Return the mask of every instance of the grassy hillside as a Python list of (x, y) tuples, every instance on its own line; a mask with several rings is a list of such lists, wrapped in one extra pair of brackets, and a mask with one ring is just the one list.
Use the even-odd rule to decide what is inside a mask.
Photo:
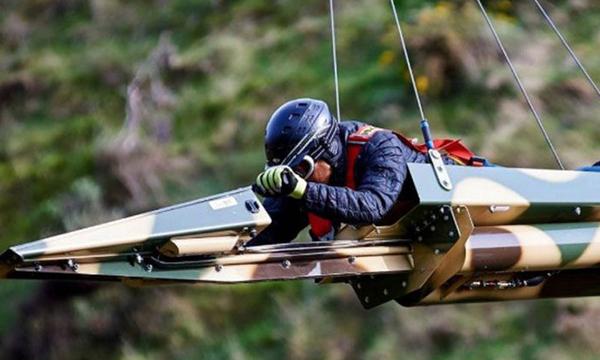
[[(3, 247), (251, 183), (264, 162), (262, 135), (270, 112), (287, 99), (306, 96), (326, 99), (334, 108), (328, 9), (326, 1), (255, 1), (163, 0), (147, 1), (7, 0), (0, 3), (0, 242)], [(119, 285), (77, 285), (5, 282), (1, 284), (0, 330), (5, 358), (241, 358), (356, 358), (473, 359), (594, 357), (600, 348), (593, 335), (600, 327), (600, 307), (593, 299), (406, 309), (390, 303), (370, 312), (363, 311), (349, 288), (305, 283), (132, 289)], [(436, 135), (460, 137), (490, 160), (509, 166), (556, 167), (531, 114), (523, 102), (473, 1), (398, 1), (428, 119)], [(529, 2), (494, 0), (486, 3), (567, 167), (574, 168), (600, 159), (600, 107), (597, 97)], [(418, 135), (418, 118), (388, 1), (338, 1), (336, 16), (342, 118), (360, 120)], [(554, 1), (549, 9), (596, 80), (600, 80), (600, 5), (592, 0)]]

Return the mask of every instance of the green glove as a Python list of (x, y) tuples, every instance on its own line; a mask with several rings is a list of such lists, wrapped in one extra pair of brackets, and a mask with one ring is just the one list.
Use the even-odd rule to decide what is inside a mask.
[(271, 167), (259, 174), (253, 187), (254, 191), (263, 196), (267, 196), (271, 197), (276, 196), (290, 196), (296, 199), (301, 199), (306, 190), (307, 182), (293, 171), (290, 167), (281, 165)]

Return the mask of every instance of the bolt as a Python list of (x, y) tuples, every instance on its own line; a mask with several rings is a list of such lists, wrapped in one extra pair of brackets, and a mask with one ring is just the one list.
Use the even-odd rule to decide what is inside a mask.
[(368, 296), (367, 295), (364, 299), (365, 304), (366, 303), (369, 303), (370, 300)]
[(151, 272), (153, 269), (153, 268), (152, 264), (145, 264), (144, 266), (144, 270), (147, 272)]
[(439, 255), (440, 253), (440, 249), (435, 249), (434, 252), (435, 255)]
[(407, 282), (406, 281), (402, 281), (401, 285), (404, 289), (407, 285)]
[(39, 264), (35, 264), (34, 270), (37, 272), (41, 271), (43, 267), (41, 267), (43, 266)]
[(351, 256), (348, 258), (348, 262), (351, 264), (354, 264), (356, 262), (356, 258), (355, 256)]
[(419, 233), (421, 230), (422, 229), (418, 226), (416, 227), (415, 228), (415, 232)]
[(582, 212), (581, 208), (580, 207), (576, 207), (574, 210), (575, 214), (578, 216), (580, 216)]
[(223, 265), (219, 264), (218, 263), (215, 267), (215, 269), (218, 273), (219, 272), (223, 269)]
[(387, 288), (384, 288), (383, 291), (383, 295), (386, 296), (388, 295), (388, 292)]
[(137, 263), (141, 265), (143, 261), (143, 257), (139, 254), (136, 254), (135, 257), (136, 264)]
[(439, 170), (439, 172), (443, 171), (443, 168), (441, 166), (437, 166), (436, 168), (438, 172)]
[(356, 285), (357, 289), (361, 289), (362, 287), (361, 283), (359, 282), (358, 281)]
[(68, 259), (67, 264), (67, 265), (71, 270), (76, 271), (78, 270), (79, 265), (72, 260), (73, 259)]
[(371, 280), (375, 280), (375, 276), (374, 275), (370, 275)]
[(423, 237), (422, 236), (418, 236), (417, 239), (418, 242), (422, 242), (423, 241)]
[(257, 235), (257, 230), (255, 229), (250, 230), (250, 233), (249, 233), (252, 238), (256, 237)]
[(449, 221), (449, 219), (450, 219), (448, 215), (444, 215), (443, 220), (445, 221)]
[(449, 185), (448, 181), (444, 180), (443, 179), (442, 183), (444, 186), (448, 186)]
[(291, 262), (287, 259), (282, 262), (282, 267), (286, 269), (289, 269), (291, 266)]
[(433, 224), (430, 228), (431, 233), (432, 232), (435, 232), (436, 228)]
[(451, 230), (451, 232), (450, 230), (448, 234), (449, 236), (450, 237), (454, 237), (455, 236), (455, 232)]
[(441, 207), (440, 206), (439, 211), (441, 214), (445, 214), (446, 210), (445, 207)]
[(438, 217), (434, 214), (432, 214), (431, 217), (432, 220), (436, 220), (437, 218)]

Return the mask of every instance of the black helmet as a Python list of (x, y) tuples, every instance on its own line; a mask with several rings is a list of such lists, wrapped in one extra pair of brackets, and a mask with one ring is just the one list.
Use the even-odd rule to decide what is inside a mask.
[[(294, 168), (305, 160), (313, 162), (319, 159), (327, 160), (334, 165), (334, 161), (339, 157), (341, 147), (337, 138), (338, 130), (337, 122), (330, 112), (326, 103), (319, 100), (305, 98), (290, 101), (279, 107), (270, 118), (265, 131), (265, 148), (267, 160), (267, 167), (278, 165), (287, 165)], [(308, 176), (311, 174), (303, 174)]]

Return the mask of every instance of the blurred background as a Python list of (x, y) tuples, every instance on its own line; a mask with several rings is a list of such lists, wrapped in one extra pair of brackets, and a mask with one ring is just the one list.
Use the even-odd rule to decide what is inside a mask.
[[(1, 248), (249, 184), (263, 167), (262, 131), (272, 111), (287, 99), (306, 96), (326, 99), (334, 109), (333, 80), (327, 1), (117, 0), (4, 0), (0, 2), (0, 244)], [(276, 358), (305, 359), (534, 359), (597, 358), (600, 351), (600, 300), (585, 299), (405, 308), (392, 302), (370, 311), (363, 310), (349, 287), (343, 285), (317, 286), (311, 282), (276, 283), (232, 286), (187, 286), (135, 289), (119, 284), (78, 284), (26, 281), (3, 281), (0, 285), (0, 355), (7, 359), (219, 359)], [(459, 137), (484, 156), (505, 166), (556, 168), (532, 116), (524, 104), (473, 1), (397, 0), (428, 117), (437, 136)], [(600, 102), (530, 1), (492, 0), (485, 2), (542, 116), (558, 151), (569, 169), (600, 160)], [(419, 120), (388, 1), (352, 0), (335, 2), (343, 119), (357, 119), (417, 136)], [(543, 1), (596, 80), (600, 80), (600, 3), (595, 0)]]

